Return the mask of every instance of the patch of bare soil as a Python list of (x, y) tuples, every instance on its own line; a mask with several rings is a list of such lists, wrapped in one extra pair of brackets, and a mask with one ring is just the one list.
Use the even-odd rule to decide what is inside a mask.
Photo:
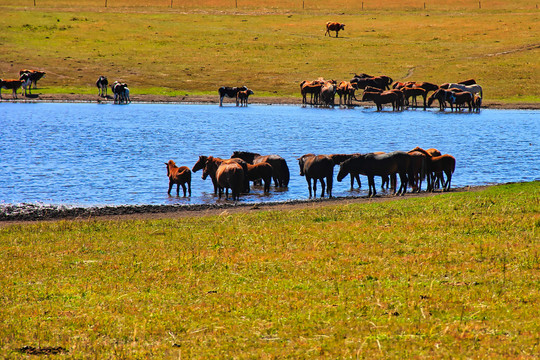
[[(80, 102), (87, 103), (113, 103), (112, 97), (103, 98), (96, 95), (82, 94), (43, 94), (37, 93), (27, 97), (19, 96), (16, 101), (5, 95), (2, 101), (33, 102), (61, 102), (76, 103)], [(219, 99), (217, 95), (188, 95), (175, 97), (162, 95), (135, 94), (131, 96), (132, 103), (180, 103), (203, 104), (219, 104)], [(301, 105), (301, 99), (298, 97), (261, 97), (253, 96), (249, 98), (251, 104), (282, 105)], [(485, 100), (482, 105), (483, 108), (490, 109), (527, 109), (540, 110), (540, 103), (514, 103), (510, 104)], [(371, 107), (375, 105), (371, 102), (362, 102), (357, 106)], [(227, 98), (224, 101), (224, 105), (229, 106), (235, 101)]]
[[(379, 195), (371, 198), (365, 197), (353, 197), (321, 198), (306, 200), (296, 200), (281, 202), (247, 203), (226, 203), (187, 205), (130, 205), (95, 207), (78, 207), (28, 204), (6, 205), (0, 206), (0, 227), (20, 223), (64, 220), (136, 220), (169, 219), (218, 215), (240, 213), (248, 213), (256, 211), (285, 211), (320, 208), (321, 207), (362, 203), (366, 204), (393, 201), (404, 201), (411, 198), (438, 196), (447, 193), (437, 192), (408, 193), (403, 196)], [(474, 192), (483, 190), (488, 186), (475, 186), (451, 189), (451, 192)]]

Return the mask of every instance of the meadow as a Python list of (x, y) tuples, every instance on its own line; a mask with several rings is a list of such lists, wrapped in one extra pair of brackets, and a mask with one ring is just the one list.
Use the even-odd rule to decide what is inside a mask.
[[(87, 0), (77, 1), (32, 1), (0, 0), (4, 28), (0, 35), (0, 78), (15, 78), (21, 68), (41, 69), (48, 73), (40, 83), (38, 93), (96, 94), (95, 81), (99, 75), (127, 82), (133, 95), (146, 94), (176, 96), (215, 94), (218, 86), (246, 84), (260, 96), (299, 96), (299, 82), (321, 77), (348, 81), (354, 72), (390, 76), (395, 80), (429, 81), (439, 83), (475, 78), (484, 88), (485, 100), (509, 103), (538, 102), (540, 98), (539, 17), (536, 1), (470, 1), (358, 1), (344, 0), (335, 2), (271, 0), (254, 3), (241, 0), (166, 1), (118, 0), (102, 1)], [(329, 20), (347, 24), (337, 39), (324, 36), (324, 25)]]
[(20, 348), (61, 349), (57, 358), (136, 359), (159, 358), (207, 359), (212, 358), (472, 358), (535, 358), (539, 352), (540, 317), (540, 187), (538, 182), (492, 186), (480, 192), (454, 192), (431, 197), (319, 207), (290, 211), (259, 211), (177, 219), (117, 221), (106, 220), (64, 221), (0, 225), (0, 319), (0, 354), (5, 358), (21, 358)]

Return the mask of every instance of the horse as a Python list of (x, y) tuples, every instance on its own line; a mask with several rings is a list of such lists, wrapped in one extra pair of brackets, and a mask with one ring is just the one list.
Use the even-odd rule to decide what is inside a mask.
[(260, 179), (262, 179), (264, 183), (264, 192), (266, 193), (270, 191), (270, 186), (272, 179), (273, 171), (272, 167), (269, 163), (265, 162), (254, 164), (254, 165), (247, 163), (247, 177), (248, 181), (252, 181), (254, 182)]
[(423, 179), (425, 178), (426, 164), (426, 155), (420, 152), (412, 150), (407, 153), (411, 156), (411, 160), (409, 173), (413, 175), (409, 177), (409, 184), (412, 188), (412, 192), (420, 192)]
[(454, 105), (456, 105), (456, 111), (462, 107), (462, 106), (467, 105), (470, 113), (473, 109), (474, 97), (472, 93), (464, 91), (460, 91), (462, 92), (455, 92), (454, 95)]
[(401, 89), (403, 93), (405, 101), (405, 105), (409, 107), (409, 98), (412, 96), (415, 107), (418, 107), (417, 102), (417, 96), (422, 96), (423, 100), (423, 107), (425, 111), (426, 109), (426, 104), (427, 90), (421, 87), (417, 86), (412, 86), (414, 87), (405, 87)]
[(386, 91), (381, 93), (375, 92), (364, 92), (362, 99), (362, 101), (373, 101), (376, 105), (378, 111), (382, 111), (382, 105), (387, 103), (391, 103), (394, 111), (396, 110), (396, 105), (398, 101), (398, 96), (395, 92), (391, 91)]
[(326, 24), (326, 28), (325, 37), (328, 33), (329, 38), (331, 36), (330, 33), (330, 31), (335, 31), (336, 33), (336, 39), (338, 36), (338, 34), (340, 30), (343, 30), (344, 31), (345, 24), (342, 24), (338, 22), (334, 22), (328, 21)]
[[(322, 190), (321, 197), (324, 197), (325, 191), (325, 184), (324, 179), (326, 178), (327, 185), (326, 183), (328, 197), (331, 199), (332, 195), (333, 173), (334, 163), (331, 158), (325, 155), (306, 154), (296, 160), (299, 160), (300, 176), (305, 176), (308, 185), (309, 193), (309, 197), (316, 196), (317, 179), (321, 182)], [(312, 194), (311, 182), (312, 178), (314, 180), (313, 185), (313, 192)]]
[[(326, 155), (331, 158), (334, 164), (334, 165), (338, 165), (354, 156), (361, 155), (358, 153), (354, 153), (356, 154), (334, 154)], [(353, 175), (351, 172), (351, 181), (350, 179), (351, 190), (353, 190), (354, 186), (355, 179), (357, 183), (359, 188), (361, 188), (361, 183), (360, 178), (358, 173), (354, 173)]]
[[(400, 151), (381, 154), (373, 154), (373, 153), (355, 156), (341, 163), (337, 178), (339, 182), (348, 174), (353, 172), (363, 174), (368, 177), (369, 187), (368, 197), (376, 195), (374, 176), (391, 176), (399, 173), (401, 184), (397, 194), (402, 195), (406, 193), (407, 187), (407, 174), (410, 169), (410, 164), (411, 158), (408, 153)], [(394, 188), (394, 195), (396, 192), (396, 185)]]
[(226, 194), (226, 199), (228, 199), (228, 189), (231, 189), (233, 202), (239, 200), (239, 196), (244, 186), (245, 180), (245, 173), (241, 165), (233, 159), (226, 159), (226, 160), (209, 156), (207, 159), (203, 172), (203, 179), (204, 181), (209, 174), (213, 178), (215, 178), (218, 186), (218, 193), (220, 200), (224, 189)]
[(449, 83), (448, 86), (449, 90), (451, 88), (455, 88), (459, 89), (463, 91), (470, 92), (473, 96), (478, 94), (479, 96), (483, 98), (483, 90), (481, 86), (477, 84), (470, 85), (466, 85), (455, 83)]
[[(424, 153), (426, 156), (427, 162), (426, 164), (427, 172), (434, 173), (442, 178), (442, 173), (446, 174), (446, 181), (443, 180), (442, 187), (443, 191), (448, 191), (450, 190), (452, 175), (455, 170), (456, 161), (454, 157), (448, 154), (438, 156), (434, 156), (422, 148), (416, 147), (413, 151), (418, 151)], [(433, 184), (429, 185), (428, 183), (428, 191), (434, 191)]]
[(440, 110), (443, 111), (446, 107), (446, 103), (447, 101), (450, 105), (452, 112), (453, 110), (453, 105), (455, 98), (454, 94), (452, 91), (445, 89), (440, 89), (436, 90), (430, 97), (429, 95), (427, 106), (430, 107), (434, 101), (434, 100), (438, 100)]
[[(193, 173), (204, 168), (209, 158), (209, 156), (200, 155), (199, 158), (192, 168)], [(238, 163), (243, 169), (244, 173), (247, 173), (247, 162), (242, 159), (234, 157), (236, 158), (229, 159)], [(217, 183), (217, 179), (211, 173), (210, 175), (214, 188), (214, 194), (217, 195), (218, 193), (219, 187)], [(249, 181), (246, 180), (244, 188), (249, 193)], [(220, 158), (212, 157), (213, 159), (224, 160)], [(203, 180), (207, 178), (203, 177)]]
[(301, 94), (302, 96), (302, 104), (307, 104), (307, 94), (310, 94), (310, 104), (313, 105), (318, 103), (319, 95), (324, 81), (321, 77), (321, 79), (313, 81), (309, 81), (305, 80), (300, 83)]
[(183, 191), (183, 196), (186, 197), (186, 183), (188, 187), (189, 196), (191, 196), (191, 170), (185, 166), (177, 167), (173, 160), (169, 160), (165, 165), (167, 166), (167, 175), (169, 179), (169, 183), (168, 194), (170, 195), (173, 184), (177, 184), (177, 197), (179, 194), (179, 188), (181, 184)]
[(272, 177), (274, 181), (274, 185), (277, 187), (287, 187), (290, 179), (290, 172), (286, 161), (283, 157), (274, 154), (270, 155), (261, 155), (257, 153), (244, 151), (234, 151), (231, 158), (239, 158), (245, 161), (250, 164), (256, 164), (265, 162), (269, 163), (272, 167)]

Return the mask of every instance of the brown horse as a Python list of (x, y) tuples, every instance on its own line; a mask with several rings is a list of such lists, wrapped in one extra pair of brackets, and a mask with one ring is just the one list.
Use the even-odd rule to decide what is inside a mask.
[(413, 150), (408, 152), (411, 157), (411, 160), (409, 173), (413, 175), (409, 177), (409, 184), (412, 188), (412, 192), (420, 192), (422, 183), (425, 177), (426, 165), (426, 154)]
[(447, 101), (450, 105), (452, 112), (453, 110), (453, 105), (455, 98), (454, 94), (452, 91), (445, 89), (441, 88), (436, 91), (430, 96), (429, 95), (427, 106), (430, 107), (434, 101), (434, 100), (438, 100), (440, 110), (443, 111), (446, 107), (446, 103)]
[(226, 193), (226, 199), (228, 199), (228, 189), (231, 189), (232, 199), (237, 201), (241, 192), (244, 187), (245, 175), (244, 171), (241, 165), (236, 162), (235, 159), (227, 159), (227, 160), (216, 158), (209, 156), (207, 159), (203, 172), (203, 181), (208, 176), (215, 178), (218, 186), (218, 193), (220, 200), (224, 188)]
[[(434, 156), (422, 148), (416, 147), (413, 151), (418, 151), (424, 153), (427, 159), (426, 167), (428, 172), (438, 175), (442, 178), (442, 173), (446, 174), (446, 181), (443, 180), (442, 187), (444, 192), (450, 190), (452, 176), (455, 169), (456, 160), (452, 155), (446, 154), (438, 156)], [(433, 191), (433, 184), (430, 185), (428, 181), (428, 191)]]
[[(298, 158), (300, 170), (300, 176), (305, 176), (308, 185), (309, 193), (309, 197), (316, 196), (317, 179), (321, 182), (322, 190), (321, 197), (324, 197), (325, 191), (325, 184), (324, 179), (326, 178), (327, 185), (326, 183), (328, 197), (332, 198), (333, 171), (334, 163), (330, 157), (323, 155), (306, 154), (299, 158)], [(313, 186), (313, 192), (312, 194), (311, 180), (314, 179)]]
[[(354, 156), (358, 155), (362, 155), (358, 153), (354, 153), (356, 154), (332, 154), (328, 155), (332, 160), (334, 164), (334, 165), (338, 165)], [(354, 186), (355, 179), (357, 183), (359, 188), (361, 188), (361, 183), (360, 178), (358, 173), (351, 173), (351, 181), (350, 179), (351, 190), (353, 190)]]
[[(192, 168), (193, 173), (199, 170), (204, 169), (205, 166), (209, 157), (201, 155), (197, 161)], [(247, 173), (247, 163), (243, 159), (237, 158), (233, 158), (234, 161), (241, 165), (245, 173)], [(219, 187), (216, 179), (214, 175), (210, 175), (214, 188), (214, 195), (218, 194)], [(249, 182), (246, 177), (244, 188), (249, 193)], [(213, 159), (224, 160), (220, 158), (213, 157)], [(207, 179), (204, 176), (203, 179)]]
[(400, 177), (401, 185), (397, 193), (402, 195), (406, 193), (407, 185), (407, 174), (410, 168), (410, 163), (411, 159), (410, 155), (405, 152), (399, 151), (382, 154), (368, 154), (355, 156), (345, 162), (341, 163), (337, 178), (339, 182), (348, 174), (354, 172), (364, 174), (368, 177), (369, 187), (368, 197), (376, 195), (374, 176), (391, 176), (397, 173)]
[(394, 92), (390, 91), (386, 91), (381, 93), (375, 92), (364, 92), (362, 99), (362, 101), (373, 101), (376, 105), (378, 111), (382, 111), (383, 104), (391, 103), (394, 111), (397, 109), (398, 95)]
[(183, 196), (186, 197), (186, 184), (188, 185), (189, 195), (191, 197), (191, 171), (187, 166), (177, 167), (173, 160), (169, 160), (165, 165), (167, 166), (167, 175), (169, 179), (169, 183), (168, 194), (170, 195), (173, 184), (177, 184), (177, 197), (179, 194), (179, 188), (181, 184), (183, 191)]
[[(425, 111), (426, 109), (426, 105), (427, 91), (421, 87), (415, 86), (411, 87), (405, 87), (401, 89), (403, 93), (405, 101), (405, 106), (408, 106), (414, 102), (414, 106), (418, 108), (417, 100), (417, 96), (421, 96), (423, 99), (423, 107)], [(411, 98), (411, 96), (413, 100), (410, 104), (409, 102), (409, 98)]]
[(270, 185), (272, 180), (273, 170), (271, 165), (266, 162), (261, 162), (263, 163), (258, 163), (254, 165), (247, 163), (247, 177), (248, 181), (256, 181), (262, 179), (264, 183), (264, 192), (266, 193), (270, 191)]
[(234, 151), (231, 158), (239, 158), (251, 164), (256, 164), (266, 162), (272, 166), (273, 174), (274, 185), (277, 187), (287, 187), (290, 179), (290, 172), (286, 161), (283, 157), (274, 154), (270, 155), (261, 155), (257, 153), (252, 152), (240, 151)]

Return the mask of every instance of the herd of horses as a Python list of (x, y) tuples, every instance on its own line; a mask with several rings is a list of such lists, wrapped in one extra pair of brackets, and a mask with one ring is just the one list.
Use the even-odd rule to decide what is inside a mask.
[[(404, 151), (322, 155), (306, 154), (297, 159), (301, 176), (306, 178), (310, 198), (317, 196), (317, 182), (321, 184), (321, 197), (332, 197), (334, 167), (339, 166), (337, 177), (339, 183), (349, 174), (351, 190), (353, 190), (355, 182), (361, 187), (360, 175), (368, 177), (368, 198), (376, 195), (375, 177), (381, 177), (383, 190), (392, 189), (392, 194), (402, 195), (406, 193), (409, 186), (415, 192), (421, 192), (423, 180), (427, 182), (426, 191), (433, 191), (439, 188), (443, 191), (450, 191), (452, 176), (455, 170), (456, 161), (454, 157), (448, 154), (443, 154), (437, 149), (424, 149), (417, 147), (407, 152)], [(229, 159), (201, 155), (191, 169), (186, 166), (178, 167), (172, 159), (166, 163), (169, 182), (168, 194), (170, 195), (173, 185), (177, 184), (176, 193), (178, 197), (180, 185), (183, 189), (183, 196), (191, 195), (191, 180), (192, 174), (202, 169), (202, 180), (210, 178), (213, 184), (214, 192), (221, 199), (223, 192), (228, 200), (230, 188), (232, 201), (238, 201), (241, 194), (250, 192), (250, 183), (263, 184), (264, 193), (269, 193), (272, 181), (275, 187), (288, 188), (290, 173), (286, 160), (278, 155), (263, 155), (251, 152), (235, 151)], [(399, 176), (399, 189), (396, 185)]]
[[(482, 104), (483, 91), (481, 86), (472, 78), (458, 83), (447, 83), (439, 85), (428, 82), (416, 82), (412, 81), (406, 82), (393, 81), (388, 75), (372, 76), (364, 73), (359, 75), (355, 74), (351, 80), (338, 82), (334, 80), (326, 80), (322, 77), (312, 81), (305, 80), (300, 83), (300, 89), (302, 97), (302, 104), (315, 106), (334, 107), (336, 102), (335, 97), (339, 95), (339, 106), (354, 106), (353, 101), (371, 101), (375, 103), (377, 111), (381, 111), (384, 104), (391, 104), (393, 111), (403, 110), (409, 107), (419, 107), (417, 98), (422, 98), (423, 102), (422, 106), (424, 110), (431, 106), (436, 99), (439, 104), (439, 109), (444, 110), (448, 107), (453, 111), (462, 110), (466, 105), (470, 112), (479, 111)], [(357, 90), (363, 90), (362, 96), (360, 100), (355, 96)]]

